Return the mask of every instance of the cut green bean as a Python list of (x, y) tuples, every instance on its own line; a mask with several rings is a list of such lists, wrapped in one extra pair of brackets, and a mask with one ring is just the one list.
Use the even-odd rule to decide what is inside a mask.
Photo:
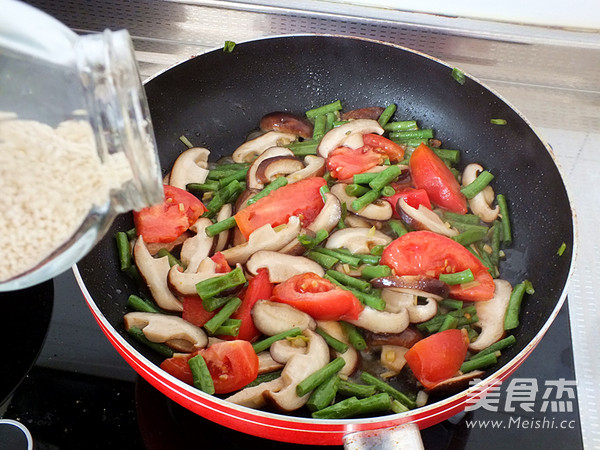
[(143, 312), (158, 313), (165, 313), (150, 301), (133, 294), (128, 297), (128, 301), (127, 303), (129, 307), (137, 311)]
[(268, 349), (273, 343), (279, 340), (285, 339), (289, 337), (294, 337), (300, 335), (303, 331), (298, 327), (277, 334), (256, 342), (252, 344), (254, 351), (258, 353)]
[(339, 259), (333, 256), (328, 255), (324, 254), (311, 250), (304, 255), (314, 261), (326, 269), (329, 269), (339, 262)]
[(496, 351), (500, 351), (513, 345), (516, 343), (516, 339), (514, 335), (510, 335), (505, 338), (492, 344), (488, 347), (482, 350), (469, 358), (469, 361), (492, 353), (495, 354)]
[(418, 126), (416, 120), (407, 120), (405, 121), (400, 121), (390, 122), (383, 126), (384, 130), (392, 132), (405, 131), (409, 131), (418, 130)]
[(338, 376), (334, 374), (314, 389), (311, 394), (306, 404), (307, 408), (312, 412), (324, 409), (332, 403), (335, 398), (337, 391), (337, 386), (340, 380)]
[(245, 388), (253, 387), (266, 382), (272, 381), (280, 377), (282, 372), (282, 370), (276, 370), (278, 371), (269, 372), (261, 374), (258, 375), (256, 379), (245, 386)]
[(203, 183), (190, 183), (186, 185), (186, 189), (190, 192), (199, 196), (202, 196), (205, 192), (209, 192), (216, 191), (220, 188), (220, 183), (216, 180), (207, 180)]
[(434, 135), (432, 129), (420, 129), (418, 130), (413, 130), (393, 132), (389, 134), (390, 138), (397, 139), (405, 140), (416, 139), (432, 139)]
[(371, 286), (369, 282), (350, 276), (338, 271), (334, 270), (329, 270), (325, 273), (331, 277), (343, 284), (349, 287), (367, 292), (371, 292)]
[(526, 291), (528, 282), (523, 282), (516, 285), (513, 289), (511, 293), (508, 306), (506, 312), (504, 320), (504, 330), (510, 330), (518, 327), (519, 323), (519, 318), (522, 300)]
[(314, 331), (323, 337), (323, 338), (330, 347), (339, 353), (345, 353), (348, 349), (348, 344), (345, 343), (337, 339), (326, 332), (326, 331), (319, 327)]
[(444, 331), (449, 329), (453, 329), (457, 328), (457, 327), (459, 320), (458, 318), (448, 315), (449, 316), (446, 316), (439, 329), (438, 332)]
[(312, 418), (323, 419), (340, 419), (350, 417), (355, 414), (359, 407), (360, 400), (355, 397), (351, 397), (334, 404), (321, 410), (312, 412)]
[(199, 354), (187, 360), (192, 374), (194, 387), (206, 393), (211, 395), (215, 393), (214, 383), (211, 376), (206, 363), (202, 355)]
[(378, 173), (371, 173), (367, 172), (365, 173), (357, 174), (353, 176), (353, 183), (358, 184), (368, 184), (374, 179), (377, 177)]
[(185, 135), (181, 135), (179, 138), (181, 142), (189, 148), (193, 148), (194, 147), (193, 145)]
[(219, 327), (238, 309), (242, 302), (239, 298), (233, 297), (224, 305), (221, 308), (209, 321), (204, 324), (203, 328), (210, 334), (214, 335)]
[(237, 297), (231, 296), (226, 297), (211, 297), (202, 299), (202, 304), (204, 309), (209, 312), (215, 311), (223, 306), (231, 300)]
[(452, 164), (458, 164), (460, 160), (460, 150), (433, 148), (434, 153), (443, 160), (447, 161)]
[(397, 400), (393, 400), (391, 404), (391, 411), (398, 414), (406, 412), (410, 410), (410, 409)]
[(378, 123), (385, 129), (385, 127), (391, 119), (395, 113), (397, 109), (397, 105), (392, 103), (392, 104), (388, 105), (381, 114), (378, 119)]
[(460, 370), (461, 372), (466, 373), (476, 370), (488, 367), (497, 363), (497, 358), (495, 353), (490, 353), (481, 357), (466, 361), (461, 365)]
[(357, 257), (350, 254), (346, 254), (338, 250), (322, 248), (315, 248), (314, 251), (323, 254), (337, 258), (340, 262), (348, 264), (355, 267), (359, 266), (361, 262), (360, 258)]
[(379, 296), (366, 293), (357, 289), (350, 287), (340, 282), (336, 279), (327, 274), (323, 277), (330, 281), (339, 287), (345, 290), (349, 291), (355, 295), (359, 301), (365, 305), (377, 310), (382, 311), (385, 309), (386, 304), (384, 300)]
[(125, 232), (125, 233), (130, 241), (136, 238), (137, 238), (137, 231), (135, 227), (134, 227), (126, 231)]
[(301, 397), (309, 393), (326, 380), (335, 374), (337, 374), (345, 364), (345, 360), (341, 357), (337, 357), (326, 365), (310, 375), (302, 381), (296, 386), (296, 394)]
[(457, 235), (450, 238), (455, 241), (464, 246), (466, 246), (485, 239), (489, 231), (488, 227), (478, 226), (468, 226), (466, 230)]
[(356, 350), (360, 351), (365, 350), (367, 346), (366, 342), (364, 338), (358, 329), (353, 325), (349, 323), (344, 321), (339, 321), (340, 324), (344, 330), (347, 336), (350, 343)]
[(234, 319), (228, 318), (215, 330), (214, 335), (219, 336), (230, 336), (234, 337), (238, 336), (242, 321), (241, 319)]
[(494, 266), (498, 266), (500, 258), (500, 244), (502, 237), (502, 230), (500, 221), (496, 220), (492, 227), (492, 233), (491, 246), (492, 250), (490, 258), (491, 262)]
[(115, 236), (119, 258), (121, 271), (127, 271), (132, 265), (132, 261), (131, 248), (129, 240), (125, 232), (116, 232)]
[(448, 211), (443, 211), (443, 218), (448, 221), (453, 223), (455, 222), (459, 223), (463, 223), (473, 225), (480, 225), (480, 218), (473, 214), (463, 214), (455, 213)]
[(173, 357), (174, 351), (168, 346), (166, 344), (153, 342), (147, 339), (143, 332), (143, 330), (138, 327), (131, 327), (126, 331), (137, 340), (162, 355), (169, 358)]
[(347, 380), (340, 380), (337, 386), (339, 394), (345, 396), (350, 397), (354, 396), (359, 398), (370, 397), (376, 393), (376, 389), (374, 385), (367, 385), (355, 383)]
[(295, 156), (300, 157), (308, 155), (317, 155), (317, 148), (320, 142), (311, 140), (306, 140), (304, 141), (297, 141), (292, 143), (287, 146), (294, 154)]
[(208, 226), (205, 230), (208, 237), (213, 237), (224, 231), (234, 228), (237, 224), (234, 215), (228, 218), (214, 224)]
[(403, 223), (398, 220), (393, 219), (389, 221), (388, 222), (388, 226), (389, 225), (393, 233), (398, 237), (400, 237), (407, 233), (408, 233), (408, 231), (406, 227)]
[(397, 400), (403, 404), (410, 409), (414, 409), (416, 405), (415, 401), (410, 398), (405, 394), (399, 391), (380, 379), (367, 372), (362, 372), (360, 377), (362, 381), (368, 384), (374, 385), (378, 391), (380, 391), (389, 394), (392, 398)]
[(333, 129), (335, 120), (337, 119), (337, 116), (335, 112), (329, 112), (325, 114), (326, 118), (325, 129), (325, 133), (326, 133), (332, 129)]
[(203, 217), (213, 218), (225, 204), (234, 202), (237, 197), (244, 189), (238, 180), (234, 180), (216, 192), (215, 191), (212, 198), (206, 206), (207, 210), (203, 215)]
[(473, 181), (466, 186), (462, 187), (461, 191), (467, 199), (471, 199), (481, 192), (494, 178), (493, 174), (486, 170), (483, 170)]
[(394, 195), (395, 195), (396, 191), (395, 190), (392, 186), (388, 185), (389, 186), (384, 186), (381, 191), (381, 195), (384, 197), (390, 197)]
[(449, 285), (454, 285), (468, 283), (474, 281), (474, 276), (470, 268), (460, 272), (446, 274), (444, 273), (439, 275), (439, 280)]
[[(368, 398), (364, 398), (359, 400), (354, 397), (350, 398), (326, 408), (312, 413), (312, 418), (327, 419), (342, 419), (356, 416), (369, 415), (386, 412), (390, 410), (391, 406), (391, 397), (386, 393), (380, 393)], [(349, 402), (342, 409), (338, 405), (344, 402)]]
[(344, 248), (340, 248), (336, 251), (349, 255), (350, 255), (359, 259), (361, 263), (374, 265), (379, 264), (381, 257), (376, 255), (371, 254), (351, 253), (348, 249)]
[(243, 271), (240, 266), (222, 276), (210, 278), (202, 281), (196, 284), (196, 290), (199, 296), (203, 299), (214, 297), (227, 290), (245, 283), (246, 281)]
[(510, 246), (512, 243), (512, 236), (510, 219), (507, 201), (503, 194), (497, 194), (497, 203), (499, 207), (500, 217), (501, 215), (502, 231), (503, 241), (504, 245)]
[(392, 272), (390, 267), (386, 265), (377, 265), (375, 266), (363, 266), (361, 273), (361, 277), (368, 280), (373, 280), (371, 279), (391, 276)]
[(157, 253), (157, 257), (159, 258), (164, 257), (166, 256), (169, 262), (170, 267), (177, 265), (185, 269), (185, 265), (177, 258), (165, 248), (161, 248)]
[(387, 185), (398, 177), (402, 172), (402, 167), (397, 165), (392, 165), (387, 168), (378, 174), (369, 184), (372, 189), (376, 191), (380, 191), (383, 187)]
[(463, 301), (459, 300), (451, 299), (445, 299), (443, 300), (438, 302), (439, 306), (454, 310), (457, 310), (463, 308)]
[(357, 212), (361, 210), (378, 199), (381, 195), (380, 191), (372, 190), (354, 200), (351, 204), (353, 211)]
[(246, 176), (248, 169), (241, 169), (236, 171), (231, 174), (220, 179), (219, 178), (219, 183), (221, 187), (223, 187), (230, 183), (230, 182), (235, 180), (240, 181), (244, 181), (246, 178)]
[(312, 249), (328, 238), (329, 234), (325, 229), (320, 229), (314, 237), (304, 234), (298, 235), (298, 241), (308, 250)]
[(353, 184), (348, 184), (345, 189), (346, 194), (353, 197), (358, 197), (364, 194), (369, 191), (371, 190), (365, 186), (358, 184), (351, 183)]
[(247, 205), (255, 203), (262, 198), (266, 197), (268, 195), (272, 192), (288, 184), (288, 181), (286, 177), (281, 176), (276, 178), (265, 187), (259, 192), (247, 201)]
[(315, 141), (320, 141), (323, 136), (324, 136), (326, 127), (327, 119), (326, 113), (321, 115), (317, 116), (316, 115), (313, 130), (313, 134), (312, 139)]
[(317, 116), (324, 115), (330, 112), (334, 112), (338, 111), (342, 109), (342, 105), (340, 100), (315, 108), (309, 110), (305, 113), (307, 118), (312, 119), (316, 118)]
[(207, 180), (211, 180), (216, 181), (222, 186), (225, 184), (221, 184), (220, 181), (222, 179), (230, 176), (236, 174), (236, 173), (248, 169), (230, 168), (226, 168), (218, 166), (211, 170), (210, 170), (207, 176)]

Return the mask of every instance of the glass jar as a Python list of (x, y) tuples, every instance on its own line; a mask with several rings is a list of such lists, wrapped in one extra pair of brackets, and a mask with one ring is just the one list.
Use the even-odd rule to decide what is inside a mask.
[(0, 22), (0, 231), (0, 291), (20, 289), (45, 281), (66, 270), (87, 253), (103, 235), (118, 214), (162, 202), (163, 194), (160, 166), (146, 98), (141, 82), (129, 34), (126, 30), (79, 36), (58, 21), (31, 6), (12, 0), (3, 0)]

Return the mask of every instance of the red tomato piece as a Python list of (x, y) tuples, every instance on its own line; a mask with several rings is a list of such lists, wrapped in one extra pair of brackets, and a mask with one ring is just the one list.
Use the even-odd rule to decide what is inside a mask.
[(404, 157), (405, 152), (405, 148), (398, 144), (382, 136), (375, 134), (365, 134), (363, 137), (363, 141), (365, 146), (369, 146), (377, 150), (377, 152), (386, 154), (390, 161), (391, 162), (396, 162), (401, 161)]
[(218, 273), (227, 273), (231, 271), (232, 270), (224, 255), (220, 252), (216, 252), (211, 258), (215, 263), (216, 265), (215, 272)]
[(450, 286), (450, 296), (457, 299), (473, 301), (491, 299), (495, 291), (493, 279), (483, 264), (463, 246), (450, 238), (428, 231), (414, 231), (401, 236), (388, 245), (383, 252), (380, 263), (387, 265), (394, 270), (397, 275), (422, 275), (437, 277), (443, 273), (456, 273), (470, 268), (475, 277), (475, 281), (461, 285)]
[(397, 210), (397, 204), (399, 199), (401, 198), (411, 207), (418, 209), (419, 205), (423, 205), (431, 210), (431, 204), (427, 192), (423, 189), (418, 189), (407, 187), (397, 188), (395, 195), (388, 197), (383, 197), (383, 199), (389, 202), (392, 206), (394, 212), (393, 214), (395, 218), (401, 218)]
[(219, 342), (197, 352), (205, 359), (209, 371), (215, 387), (215, 394), (221, 394), (228, 393), (242, 388), (249, 383), (255, 380), (258, 374), (259, 360), (252, 346), (248, 341), (240, 340)]
[(362, 173), (382, 163), (385, 159), (385, 155), (368, 146), (364, 146), (357, 149), (353, 149), (349, 147), (339, 147), (331, 152), (327, 158), (327, 167), (332, 177), (341, 180), (350, 178), (356, 174)]
[(437, 205), (450, 211), (461, 214), (466, 214), (467, 210), (467, 200), (460, 190), (460, 185), (450, 170), (438, 156), (428, 147), (422, 143), (411, 155), (409, 163), (411, 174), (415, 187), (426, 191), (431, 201)]
[(356, 319), (364, 307), (354, 294), (335, 285), (327, 279), (323, 278), (312, 272), (308, 272), (294, 276), (280, 284), (274, 287), (271, 300), (288, 304), (308, 314), (316, 320), (333, 320)]
[(191, 370), (188, 361), (192, 355), (183, 355), (181, 356), (173, 357), (166, 359), (160, 364), (160, 368), (164, 370), (176, 378), (188, 384), (193, 385), (193, 378)]
[(303, 225), (308, 225), (314, 220), (322, 208), (324, 203), (319, 189), (327, 183), (322, 177), (311, 177), (282, 187), (241, 210), (234, 217), (240, 230), (246, 238), (255, 230), (268, 223), (274, 227), (287, 223), (290, 216), (299, 216)]
[(237, 338), (242, 340), (253, 341), (261, 334), (255, 326), (251, 314), (252, 308), (257, 301), (263, 299), (270, 299), (273, 291), (273, 285), (269, 280), (268, 269), (262, 268), (257, 270), (258, 274), (249, 280), (248, 285), (242, 298), (242, 304), (232, 316), (233, 319), (241, 319), (242, 321)]
[(417, 379), (428, 389), (447, 379), (452, 377), (457, 373), (465, 359), (469, 343), (468, 336), (460, 330), (454, 329), (450, 329), (432, 335), (419, 341), (411, 347), (405, 355), (407, 363)]
[(162, 204), (150, 206), (133, 213), (136, 230), (138, 236), (143, 236), (145, 243), (151, 243), (157, 242), (164, 243), (173, 241), (188, 229), (206, 210), (206, 209), (200, 200), (192, 194), (184, 190), (166, 184), (164, 188), (165, 200)]
[(201, 327), (213, 317), (216, 313), (215, 311), (211, 312), (207, 311), (204, 307), (202, 303), (202, 299), (198, 297), (185, 297), (183, 300), (183, 307), (182, 318), (196, 326)]

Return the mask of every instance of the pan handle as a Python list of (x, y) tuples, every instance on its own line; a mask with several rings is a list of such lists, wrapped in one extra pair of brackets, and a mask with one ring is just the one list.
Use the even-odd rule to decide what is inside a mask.
[(424, 450), (423, 444), (418, 426), (413, 423), (408, 423), (389, 428), (355, 432), (344, 436), (343, 441), (345, 450), (363, 450), (367, 449), (388, 450)]

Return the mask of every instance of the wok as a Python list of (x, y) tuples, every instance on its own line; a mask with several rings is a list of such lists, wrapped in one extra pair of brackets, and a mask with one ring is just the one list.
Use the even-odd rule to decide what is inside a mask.
[[(113, 235), (115, 231), (128, 229), (134, 225), (130, 214), (118, 217), (108, 234), (74, 269), (81, 288), (98, 323), (117, 350), (138, 373), (168, 397), (200, 415), (225, 426), (268, 439), (309, 444), (340, 444), (348, 433), (365, 430), (377, 430), (411, 422), (422, 428), (433, 425), (463, 410), (469, 393), (475, 388), (481, 392), (510, 375), (535, 347), (558, 312), (566, 294), (565, 286), (572, 267), (574, 240), (574, 218), (567, 193), (549, 148), (535, 132), (525, 118), (499, 97), (468, 75), (463, 85), (451, 78), (451, 67), (431, 57), (400, 47), (362, 39), (314, 35), (308, 36), (277, 37), (238, 44), (232, 53), (216, 50), (176, 65), (147, 82), (146, 89), (162, 165), (167, 170), (184, 148), (178, 137), (185, 134), (195, 145), (210, 148), (213, 158), (229, 154), (243, 141), (265, 113), (284, 109), (296, 113), (340, 99), (346, 109), (397, 103), (396, 118), (416, 118), (424, 129), (432, 127), (445, 148), (461, 149), (464, 162), (478, 162), (495, 175), (495, 190), (509, 198), (514, 240), (501, 267), (502, 277), (515, 284), (525, 279), (532, 280), (536, 293), (524, 301), (520, 326), (515, 330), (517, 344), (503, 352), (498, 364), (487, 371), (480, 385), (406, 413), (365, 419), (327, 421), (269, 413), (237, 406), (204, 394), (161, 371), (157, 366), (161, 359), (129, 337), (122, 325), (128, 295), (139, 292), (134, 283), (119, 271)], [(490, 124), (491, 118), (503, 118), (507, 123), (503, 126)], [(559, 257), (556, 251), (565, 242), (567, 250)]]

